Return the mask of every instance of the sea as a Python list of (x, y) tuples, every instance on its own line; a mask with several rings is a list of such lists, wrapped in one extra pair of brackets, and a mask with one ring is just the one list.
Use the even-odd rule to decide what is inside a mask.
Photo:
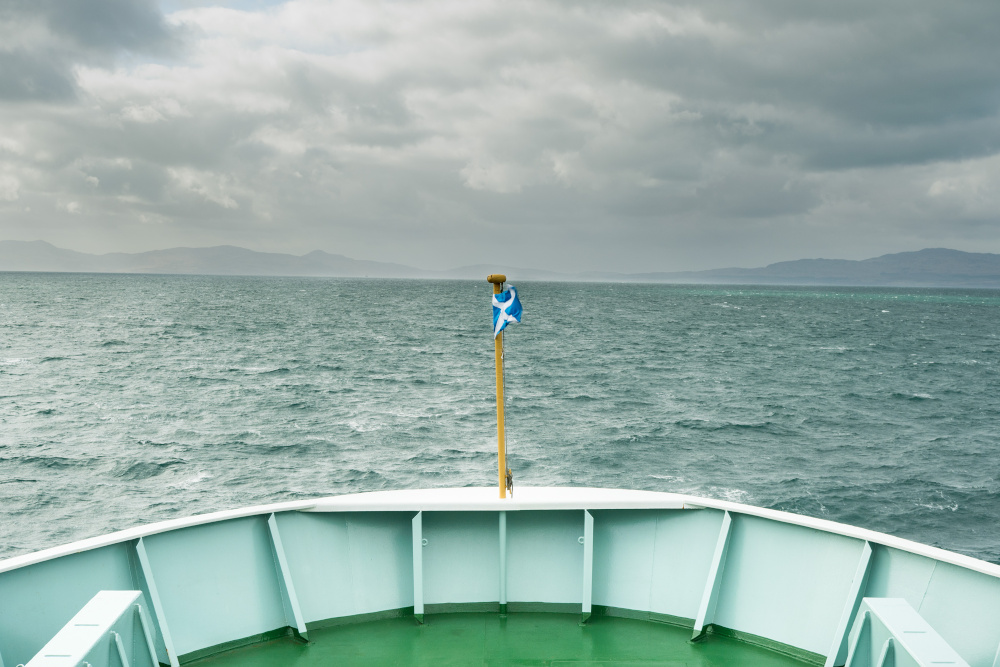
[[(0, 273), (0, 559), (147, 523), (218, 510), (352, 492), (496, 484), (497, 441), (490, 285), (483, 281)], [(524, 306), (523, 321), (505, 332), (507, 448), (515, 486), (573, 485), (679, 492), (761, 506), (857, 525), (1000, 563), (1000, 292), (984, 290), (724, 286), (516, 282)]]

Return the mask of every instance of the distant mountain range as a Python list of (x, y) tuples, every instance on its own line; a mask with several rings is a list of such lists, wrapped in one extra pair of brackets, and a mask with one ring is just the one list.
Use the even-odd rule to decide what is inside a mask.
[(0, 271), (296, 276), (468, 279), (481, 279), (490, 273), (503, 272), (517, 280), (692, 283), (705, 284), (770, 284), (793, 285), (1000, 287), (1000, 254), (972, 253), (940, 248), (892, 254), (860, 261), (848, 260), (806, 259), (776, 263), (760, 268), (729, 268), (700, 271), (627, 274), (607, 272), (590, 272), (574, 274), (500, 266), (467, 266), (445, 271), (427, 271), (403, 265), (355, 259), (319, 251), (300, 256), (287, 254), (258, 252), (234, 246), (220, 246), (205, 248), (176, 248), (138, 253), (113, 253), (97, 255), (62, 249), (42, 241), (0, 241)]

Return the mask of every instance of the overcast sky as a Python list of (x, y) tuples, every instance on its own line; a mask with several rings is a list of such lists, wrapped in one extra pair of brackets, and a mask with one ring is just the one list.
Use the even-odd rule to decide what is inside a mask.
[(319, 249), (354, 257), (442, 269), (487, 262), (561, 270), (666, 271), (751, 265), (805, 257), (863, 258), (928, 246), (1000, 253), (1000, 1), (908, 0), (629, 2), (291, 0), (287, 2), (163, 0), (0, 0), (0, 239), (42, 240), (88, 253), (226, 244), (300, 254)]

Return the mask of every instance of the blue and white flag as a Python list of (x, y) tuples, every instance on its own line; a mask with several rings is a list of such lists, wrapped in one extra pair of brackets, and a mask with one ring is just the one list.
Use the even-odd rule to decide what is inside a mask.
[(492, 302), (493, 310), (494, 338), (506, 327), (508, 323), (520, 323), (522, 314), (522, 307), (515, 288), (512, 284), (508, 289), (498, 294), (494, 294)]

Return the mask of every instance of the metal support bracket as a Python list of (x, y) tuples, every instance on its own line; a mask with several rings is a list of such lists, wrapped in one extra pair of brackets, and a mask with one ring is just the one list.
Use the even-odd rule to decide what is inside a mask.
[(499, 512), (499, 612), (501, 616), (506, 616), (507, 611), (507, 514), (504, 510)]
[(115, 643), (122, 667), (130, 667), (126, 651), (120, 636), (117, 632), (111, 630), (111, 634), (115, 641)]
[(593, 517), (589, 511), (584, 510), (583, 563), (583, 574), (581, 624), (585, 623), (590, 618), (592, 611), (593, 567), (593, 543), (594, 521)]
[(895, 661), (894, 640), (890, 637), (884, 643), (880, 653), (876, 667), (895, 667)]
[(149, 591), (154, 613), (163, 639), (171, 667), (180, 667), (174, 647), (161, 600), (157, 588), (143, 538), (140, 537), (136, 545), (136, 551), (139, 558), (140, 566)]
[(832, 644), (828, 652), (824, 667), (832, 667), (845, 664), (848, 648), (848, 640), (852, 621), (857, 613), (865, 594), (872, 567), (872, 548), (866, 540), (863, 545), (862, 553), (847, 598), (843, 611), (834, 634)]
[(422, 552), (423, 548), (422, 525), (422, 510), (412, 518), (413, 579), (414, 607), (414, 615), (418, 623), (423, 624), (424, 620), (423, 572), (423, 565)]
[(149, 654), (151, 667), (159, 667), (159, 664), (150, 624), (147, 618), (144, 608), (140, 604), (136, 604), (135, 607), (145, 639), (147, 648)]
[(715, 550), (700, 604), (692, 635), (692, 641), (696, 641), (702, 638), (706, 627), (713, 622), (720, 592), (730, 540), (732, 520), (729, 512), (725, 510)]
[(855, 623), (856, 631), (852, 628), (852, 636), (849, 643), (849, 652), (845, 663), (845, 667), (858, 667), (859, 660), (859, 656), (868, 656), (870, 649), (871, 622), (870, 613), (866, 611), (861, 618), (860, 624)]
[(299, 635), (304, 639), (308, 640), (307, 628), (302, 614), (278, 527), (275, 514), (271, 513), (267, 521), (271, 540), (272, 555), (274, 560), (286, 623), (290, 626), (294, 626)]

